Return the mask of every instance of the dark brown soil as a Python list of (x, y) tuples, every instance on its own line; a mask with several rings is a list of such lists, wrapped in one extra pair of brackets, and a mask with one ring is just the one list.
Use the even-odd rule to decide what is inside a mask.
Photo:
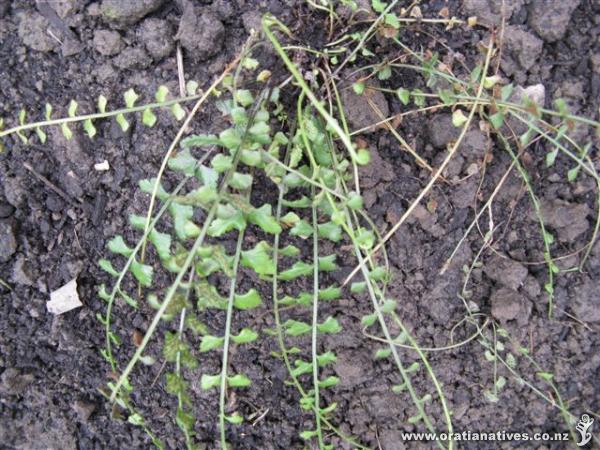
[[(140, 428), (110, 418), (110, 409), (98, 391), (109, 378), (109, 367), (99, 354), (105, 335), (94, 315), (105, 307), (96, 294), (97, 284), (109, 281), (96, 262), (107, 255), (106, 242), (113, 234), (127, 234), (127, 215), (144, 212), (148, 199), (137, 187), (138, 180), (154, 176), (178, 126), (166, 113), (151, 130), (136, 122), (127, 134), (109, 120), (98, 125), (98, 136), (92, 141), (79, 132), (67, 142), (57, 130), (49, 129), (49, 143), (24, 145), (12, 139), (0, 155), (0, 448), (13, 449), (150, 448), (149, 440)], [(182, 20), (188, 20), (181, 37), (187, 78), (206, 86), (232, 59), (264, 12), (271, 12), (317, 49), (326, 42), (326, 17), (299, 2), (278, 0), (140, 1), (121, 20), (104, 21), (99, 2), (69, 0), (32, 2), (0, 0), (0, 116), (11, 125), (23, 107), (36, 119), (49, 101), (62, 116), (70, 99), (78, 99), (81, 111), (92, 110), (96, 96), (103, 94), (114, 104), (121, 104), (122, 92), (131, 87), (148, 100), (161, 83), (177, 93), (176, 34)], [(522, 180), (515, 171), (505, 183), (493, 206), (494, 243), (472, 275), (470, 300), (484, 313), (499, 320), (518, 344), (528, 348), (544, 370), (551, 372), (570, 411), (577, 417), (587, 412), (600, 421), (600, 295), (600, 243), (596, 242), (583, 271), (560, 273), (555, 281), (555, 317), (550, 321), (544, 286), (547, 276), (538, 224)], [(440, 269), (512, 161), (496, 142), (473, 125), (445, 177), (452, 182), (438, 184), (408, 222), (390, 239), (388, 250), (394, 277), (388, 294), (399, 300), (398, 314), (423, 348), (448, 345), (451, 330), (466, 314), (458, 295), (464, 279), (463, 266), (470, 264), (484, 241), (475, 228), (443, 276)], [(570, 0), (555, 11), (536, 0), (506, 0), (511, 12), (500, 67), (518, 85), (544, 84), (546, 107), (557, 97), (565, 98), (575, 113), (597, 118), (600, 94), (600, 8), (591, 0)], [(339, 359), (331, 373), (341, 377), (340, 386), (324, 392), (325, 400), (338, 402), (334, 423), (368, 447), (388, 450), (431, 448), (431, 444), (402, 442), (399, 431), (409, 431), (410, 401), (389, 391), (397, 376), (391, 362), (372, 358), (379, 345), (363, 336), (359, 319), (371, 309), (365, 298), (347, 295), (344, 300), (322, 306), (322, 316), (335, 315), (345, 330), (324, 340), (324, 348), (334, 349)], [(493, 404), (482, 393), (493, 384), (493, 365), (486, 361), (482, 347), (475, 341), (457, 349), (427, 355), (446, 393), (456, 431), (566, 432), (560, 411), (501, 369), (508, 382)], [(278, 350), (275, 340), (266, 336), (233, 357), (232, 368), (254, 380), (251, 387), (237, 395), (237, 410), (244, 416), (267, 411), (261, 421), (230, 428), (229, 438), (234, 449), (301, 449), (304, 445), (297, 433), (311, 425), (311, 417), (299, 408), (297, 391), (286, 384), (286, 368), (269, 354)], [(551, 251), (561, 269), (577, 266), (592, 235), (598, 208), (594, 181), (582, 175), (573, 184), (565, 181), (570, 161), (560, 157), (552, 168), (544, 166), (549, 145), (541, 140), (524, 157), (548, 227), (556, 239)], [(364, 203), (382, 233), (394, 225), (431, 176), (383, 130), (364, 135), (372, 149), (372, 165), (363, 172)], [(478, 56), (475, 45), (489, 36), (485, 28), (451, 30), (418, 24), (404, 29), (400, 38), (411, 45), (437, 49), (460, 76), (469, 76), (460, 63), (471, 64)], [(136, 374), (134, 400), (168, 448), (184, 448), (180, 433), (172, 418), (176, 403), (160, 381), (153, 385), (161, 363)], [(434, 166), (442, 162), (447, 143), (456, 137), (449, 115), (437, 114), (404, 120), (397, 130)], [(197, 439), (208, 448), (217, 448), (216, 393), (200, 391), (198, 381), (190, 386), (196, 401)], [(435, 17), (443, 6), (459, 17), (476, 15), (498, 24), (497, 1), (430, 1), (421, 6), (424, 17)], [(76, 277), (84, 307), (56, 317), (46, 311), (49, 293)], [(513, 442), (495, 443), (464, 442), (459, 448), (569, 448), (566, 442)], [(115, 326), (127, 340), (127, 330), (144, 330), (151, 319), (149, 308), (119, 316)], [(382, 87), (418, 86), (424, 82), (409, 71), (397, 71)], [(241, 321), (262, 330), (274, 326), (269, 309), (257, 315), (240, 315)], [(520, 374), (548, 396), (554, 395), (524, 360), (518, 360)], [(220, 125), (218, 113), (210, 108), (196, 116), (194, 131)], [(487, 154), (491, 155), (482, 181), (479, 173), (463, 180), (471, 164), (480, 167)], [(406, 108), (391, 94), (383, 99), (392, 115)], [(271, 201), (274, 193), (266, 185), (253, 195), (262, 202)], [(217, 356), (205, 358), (206, 372), (216, 373), (220, 364)], [(415, 377), (415, 386), (426, 393), (431, 390), (425, 375)], [(224, 317), (218, 314), (206, 319), (216, 333)], [(339, 282), (356, 264), (349, 259), (335, 279)], [(460, 326), (455, 332), (456, 341), (466, 338), (472, 331)], [(93, 165), (106, 160), (111, 164), (108, 172), (95, 171)], [(375, 50), (384, 57), (391, 50), (381, 41)], [(257, 281), (244, 272), (242, 290)], [(277, 67), (278, 62), (265, 50), (264, 63)], [(340, 251), (331, 243), (322, 245), (324, 254)], [(480, 224), (484, 234), (490, 218), (486, 213)], [(333, 438), (334, 448), (350, 448)], [(590, 153), (600, 171), (596, 148)], [(410, 352), (402, 352), (407, 362), (415, 358)], [(441, 420), (440, 411), (433, 407), (430, 413)], [(586, 131), (575, 131), (585, 142)], [(356, 110), (357, 122), (365, 118)]]

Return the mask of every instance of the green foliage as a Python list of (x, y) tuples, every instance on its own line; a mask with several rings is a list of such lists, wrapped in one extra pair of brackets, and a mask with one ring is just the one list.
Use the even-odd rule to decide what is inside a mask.
[[(127, 334), (114, 330), (114, 313), (128, 318), (128, 307), (156, 314), (138, 348), (116, 383), (109, 384), (112, 399), (127, 411), (128, 422), (146, 429), (149, 425), (142, 415), (130, 409), (132, 387), (128, 380), (136, 363), (166, 362), (164, 391), (178, 398), (174, 420), (185, 436), (187, 449), (199, 448), (194, 439), (196, 423), (189, 385), (199, 378), (201, 390), (218, 389), (221, 446), (226, 449), (225, 428), (245, 421), (239, 413), (225, 410), (226, 390), (249, 387), (253, 381), (243, 373), (229, 374), (235, 352), (245, 352), (260, 336), (252, 327), (262, 313), (274, 314), (274, 325), (262, 333), (276, 336), (280, 348), (276, 355), (288, 365), (290, 384), (298, 388), (300, 408), (313, 414), (314, 423), (299, 433), (311, 448), (328, 449), (328, 434), (340, 432), (329, 422), (335, 418), (336, 402), (324, 403), (318, 392), (339, 385), (339, 378), (329, 375), (337, 358), (334, 349), (328, 349), (326, 335), (343, 332), (330, 304), (348, 294), (344, 287), (329, 284), (347, 257), (340, 249), (352, 249), (363, 267), (361, 280), (348, 284), (353, 301), (367, 295), (374, 308), (359, 321), (366, 334), (388, 345), (374, 350), (374, 357), (399, 368), (393, 391), (410, 397), (414, 405), (407, 422), (429, 428), (431, 421), (422, 404), (444, 399), (427, 360), (397, 317), (398, 302), (387, 298), (386, 287), (391, 278), (387, 256), (370, 255), (381, 238), (364, 209), (359, 167), (370, 163), (368, 144), (348, 133), (342, 105), (337, 104), (336, 76), (327, 85), (327, 98), (316, 81), (320, 73), (300, 73), (284, 58), (285, 50), (269, 37), (291, 73), (297, 107), (290, 110), (285, 102), (279, 103), (280, 88), (268, 88), (270, 72), (251, 73), (261, 65), (246, 52), (241, 58), (241, 74), (226, 76), (210, 90), (227, 125), (212, 134), (195, 134), (175, 143), (166, 160), (167, 177), (139, 181), (139, 187), (155, 208), (149, 214), (131, 215), (128, 220), (138, 239), (134, 246), (131, 234), (117, 235), (106, 243), (111, 256), (97, 262), (114, 284), (111, 290), (101, 284), (97, 294), (107, 306), (107, 313), (96, 315), (106, 334), (106, 346), (101, 353), (115, 372), (122, 367), (115, 354)], [(468, 80), (459, 80), (446, 70), (435, 52), (414, 55), (404, 49), (401, 64), (406, 57), (417, 60), (422, 79), (421, 88), (393, 86), (398, 60), (381, 60), (367, 47), (373, 35), (360, 29), (339, 41), (358, 46), (343, 64), (369, 60), (366, 74), (351, 86), (356, 95), (364, 95), (369, 76), (384, 80), (382, 92), (395, 95), (403, 107), (451, 110), (453, 126), (465, 127), (472, 105), (478, 105), (474, 114), (491, 125), (491, 136), (502, 135), (509, 117), (527, 117), (527, 130), (518, 140), (525, 147), (543, 133), (550, 136), (546, 164), (551, 167), (562, 154), (574, 120), (564, 100), (556, 99), (553, 126), (540, 125), (547, 112), (530, 103), (510, 104), (513, 86), (486, 72), (483, 64), (476, 66)], [(78, 116), (79, 104), (71, 99), (64, 119), (52, 119), (53, 107), (46, 104), (44, 121), (28, 124), (26, 110), (18, 112), (17, 127), (10, 130), (25, 144), (32, 130), (42, 144), (47, 141), (46, 127), (56, 125), (69, 140), (80, 125), (89, 138), (96, 137), (98, 122), (113, 118), (124, 132), (130, 130), (137, 113), (145, 127), (155, 127), (164, 110), (181, 122), (190, 109), (181, 105), (199, 97), (197, 82), (187, 82), (188, 98), (170, 100), (167, 88), (161, 85), (154, 94), (156, 103), (141, 103), (143, 97), (130, 88), (122, 96), (125, 108), (109, 110), (107, 97), (99, 96), (96, 113)], [(391, 43), (401, 38), (397, 31), (409, 15), (387, 7), (391, 3), (372, 0), (379, 26), (372, 28)], [(508, 368), (518, 367), (516, 358), (499, 339), (483, 355), (493, 366), (505, 361)], [(566, 174), (570, 182), (591, 169), (585, 165), (591, 146), (577, 147), (570, 142), (576, 164)], [(421, 382), (416, 390), (410, 378), (426, 370), (438, 390), (436, 399)], [(494, 377), (493, 388), (483, 393), (489, 401), (498, 401), (498, 392), (508, 384), (503, 376)], [(161, 347), (145, 347), (160, 323), (166, 329)], [(347, 48), (326, 46), (330, 63), (340, 62)], [(410, 346), (418, 357), (411, 365), (404, 361), (396, 346)], [(222, 356), (220, 372), (207, 373), (207, 357)], [(552, 384), (552, 374), (539, 369), (536, 374), (541, 381)], [(268, 203), (256, 202), (252, 191), (257, 187)], [(560, 271), (547, 251), (545, 255), (552, 273)], [(263, 191), (281, 193), (276, 205)], [(555, 237), (544, 231), (544, 243), (551, 246)], [(478, 87), (484, 87), (481, 98), (473, 99)], [(554, 292), (551, 280), (544, 286), (547, 293)], [(147, 431), (158, 448), (164, 445)], [(267, 17), (264, 24), (275, 24), (275, 19)], [(127, 292), (127, 282), (136, 286)], [(313, 4), (334, 5), (326, 1)]]

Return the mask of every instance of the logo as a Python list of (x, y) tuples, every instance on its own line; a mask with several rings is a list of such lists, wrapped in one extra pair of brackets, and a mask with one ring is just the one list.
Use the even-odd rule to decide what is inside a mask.
[(581, 438), (580, 442), (577, 442), (577, 446), (581, 447), (585, 445), (590, 441), (592, 437), (591, 430), (594, 419), (585, 414), (584, 413), (575, 428), (580, 434)]

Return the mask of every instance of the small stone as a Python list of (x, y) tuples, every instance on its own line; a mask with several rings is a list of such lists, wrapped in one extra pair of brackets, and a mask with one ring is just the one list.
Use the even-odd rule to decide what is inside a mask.
[(133, 48), (129, 47), (122, 51), (119, 55), (115, 57), (113, 61), (116, 66), (122, 69), (143, 69), (148, 67), (151, 63), (151, 59), (144, 49), (140, 48)]
[(518, 319), (519, 324), (526, 324), (530, 315), (532, 306), (530, 301), (525, 297), (512, 289), (506, 288), (501, 288), (493, 293), (491, 297), (492, 312), (492, 316), (501, 322), (505, 322), (511, 320)]
[(80, 41), (76, 39), (66, 38), (63, 42), (61, 46), (61, 52), (63, 57), (69, 57), (75, 55), (79, 53), (84, 49), (84, 45)]
[(581, 0), (569, 0), (553, 1), (550, 6), (547, 0), (533, 0), (529, 5), (529, 24), (534, 31), (546, 42), (554, 42), (563, 38), (568, 28), (573, 11), (579, 6)]
[(63, 19), (70, 15), (78, 10), (78, 6), (79, 0), (53, 0), (55, 1), (48, 2), (49, 6), (56, 12), (59, 17)]
[(34, 50), (44, 52), (48, 52), (54, 50), (59, 46), (59, 42), (51, 37), (47, 32), (49, 25), (48, 20), (40, 14), (36, 12), (29, 12), (21, 14), (18, 31), (18, 35), (26, 46)]
[(252, 9), (242, 14), (242, 21), (244, 28), (249, 35), (253, 30), (257, 32), (261, 30), (261, 15), (259, 11)]
[(0, 378), (0, 391), (6, 395), (19, 395), (24, 393), (27, 388), (34, 380), (33, 374), (22, 374), (21, 371), (15, 368), (7, 368), (2, 374)]
[(377, 86), (372, 83), (371, 87), (367, 86), (361, 95), (356, 94), (351, 87), (343, 90), (341, 96), (343, 107), (349, 124), (355, 130), (369, 128), (363, 132), (370, 133), (375, 130), (374, 124), (388, 117), (389, 113), (389, 106), (387, 100), (382, 92), (375, 89)]
[[(590, 225), (587, 218), (591, 211), (589, 207), (585, 204), (571, 204), (558, 199), (548, 200), (541, 200), (541, 214), (544, 219), (545, 225), (555, 230), (558, 235), (558, 240), (565, 242), (572, 242), (576, 241), (578, 237), (587, 231)], [(537, 216), (533, 211), (529, 214), (531, 219), (537, 221)]]
[(82, 400), (78, 400), (73, 403), (72, 408), (77, 414), (79, 418), (82, 422), (87, 422), (89, 418), (96, 409), (96, 405), (92, 403)]
[(384, 450), (406, 450), (406, 446), (403, 442), (403, 436), (401, 431), (397, 430), (392, 430), (384, 429), (379, 432), (380, 449), (381, 448)]
[(147, 51), (155, 60), (159, 60), (169, 55), (174, 50), (173, 32), (170, 23), (165, 20), (150, 18), (143, 21), (137, 31), (138, 40), (143, 43)]
[(50, 293), (50, 300), (46, 305), (49, 312), (56, 315), (59, 315), (69, 311), (83, 306), (78, 296), (76, 279), (73, 279), (62, 287)]
[(100, 64), (95, 68), (94, 74), (97, 79), (99, 83), (104, 84), (108, 82), (109, 80), (113, 80), (117, 78), (119, 74), (117, 70), (113, 66), (111, 63), (107, 62), (108, 63)]
[[(537, 84), (525, 87), (517, 85), (509, 98), (509, 102), (518, 104), (522, 104), (527, 100), (532, 101), (540, 107), (544, 107), (545, 103), (545, 86), (541, 84)], [(507, 122), (502, 128), (503, 133), (508, 134), (514, 133), (519, 136), (526, 132), (528, 128), (526, 123), (529, 119), (528, 113), (518, 113), (524, 120), (511, 116), (508, 117)]]
[(97, 171), (108, 171), (110, 168), (109, 164), (107, 160), (104, 160), (103, 162), (95, 164), (93, 168)]
[(538, 38), (534, 35), (524, 30), (522, 27), (510, 25), (506, 27), (504, 34), (504, 48), (501, 66), (504, 72), (510, 76), (514, 74), (519, 70), (528, 70), (536, 64), (542, 52), (543, 41)]
[(511, 259), (494, 254), (483, 266), (483, 270), (487, 276), (496, 282), (510, 288), (515, 291), (521, 286), (527, 277), (528, 273), (527, 268), (520, 263)]
[(217, 16), (209, 12), (200, 13), (190, 4), (186, 4), (176, 37), (179, 41), (184, 49), (188, 51), (189, 56), (203, 61), (219, 53), (222, 48), (225, 34), (225, 30), (223, 25)]
[(523, 284), (523, 291), (528, 295), (530, 299), (534, 300), (539, 296), (541, 292), (541, 288), (539, 282), (534, 276), (528, 275), (526, 279)]
[(590, 278), (587, 278), (584, 283), (578, 286), (574, 289), (573, 304), (573, 308), (578, 318), (585, 322), (600, 322), (600, 296), (598, 292), (598, 284)]
[(236, 9), (235, 4), (229, 0), (213, 0), (212, 7), (216, 13), (222, 20), (226, 20), (234, 16)]
[(476, 161), (482, 161), (486, 150), (488, 147), (488, 140), (485, 134), (477, 128), (472, 127), (466, 132), (459, 149), (460, 154), (465, 158), (467, 162)]
[(452, 124), (452, 118), (451, 114), (439, 114), (429, 120), (427, 128), (429, 139), (432, 145), (437, 148), (445, 148), (452, 141), (456, 140), (460, 133), (460, 129), (456, 127)]
[(506, 0), (502, 1), (492, 0), (464, 0), (463, 7), (468, 16), (476, 16), (482, 22), (488, 25), (500, 25), (503, 16), (506, 22), (508, 22), (512, 15), (521, 8), (524, 3), (524, 0)]
[(516, 86), (514, 90), (509, 99), (510, 102), (518, 103), (522, 103), (526, 98), (536, 103), (539, 107), (544, 107), (546, 94), (545, 86), (542, 84), (537, 84), (535, 85), (531, 85), (524, 88), (521, 86)]
[(16, 177), (6, 176), (1, 180), (4, 188), (4, 192), (7, 202), (17, 209), (23, 205), (27, 197), (27, 193), (20, 178)]
[(17, 243), (14, 232), (13, 226), (10, 223), (2, 221), (4, 222), (0, 222), (0, 262), (6, 262), (10, 260), (12, 256), (17, 250)]
[(105, 56), (111, 56), (117, 54), (122, 50), (124, 46), (123, 42), (119, 33), (115, 31), (105, 30), (94, 30), (93, 44), (95, 49), (101, 54)]
[(475, 202), (478, 186), (477, 179), (472, 177), (460, 183), (457, 188), (452, 191), (451, 198), (452, 204), (458, 209), (466, 208), (471, 206), (475, 204)]
[(35, 278), (30, 266), (27, 262), (24, 256), (21, 255), (17, 258), (13, 267), (12, 277), (12, 281), (17, 284), (28, 286), (34, 286), (35, 284), (34, 278)]
[(0, 218), (8, 218), (14, 214), (15, 208), (11, 205), (7, 203), (0, 201)]
[(369, 361), (364, 359), (364, 358), (359, 352), (350, 351), (338, 353), (338, 356), (334, 366), (334, 370), (341, 380), (339, 387), (343, 389), (352, 389), (368, 380), (370, 376), (368, 370), (370, 366)]
[(392, 165), (381, 157), (378, 151), (374, 147), (369, 149), (370, 156), (370, 160), (369, 164), (359, 167), (359, 173), (361, 181), (361, 187), (367, 189), (374, 187), (382, 181), (391, 181), (394, 177), (394, 171)]
[(103, 0), (100, 8), (101, 13), (105, 20), (121, 27), (125, 27), (136, 23), (144, 17), (162, 6), (165, 0)]

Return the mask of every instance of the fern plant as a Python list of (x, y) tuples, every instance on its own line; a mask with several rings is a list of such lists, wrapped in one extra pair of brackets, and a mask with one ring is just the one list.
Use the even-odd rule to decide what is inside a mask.
[[(154, 102), (135, 106), (140, 97), (131, 89), (124, 93), (125, 108), (107, 110), (107, 98), (100, 96), (96, 113), (77, 115), (78, 103), (71, 100), (65, 118), (52, 118), (53, 107), (47, 104), (45, 120), (28, 123), (25, 111), (20, 111), (16, 125), (0, 132), (0, 138), (14, 135), (26, 145), (32, 131), (43, 144), (48, 126), (58, 126), (68, 140), (79, 123), (90, 139), (97, 135), (97, 121), (111, 118), (127, 131), (133, 114), (141, 114), (141, 122), (150, 128), (158, 122), (157, 110), (168, 108), (179, 122), (186, 118), (183, 102), (196, 102), (173, 141), (155, 178), (139, 181), (139, 189), (150, 197), (147, 215), (131, 215), (128, 222), (139, 238), (129, 243), (123, 235), (114, 236), (106, 246), (112, 256), (98, 261), (111, 283), (99, 285), (98, 296), (106, 302), (105, 313), (96, 315), (107, 336), (101, 352), (115, 375), (102, 392), (134, 424), (145, 430), (157, 448), (165, 448), (161, 438), (152, 431), (152, 419), (143, 417), (135, 402), (136, 372), (164, 360), (163, 386), (177, 404), (172, 416), (188, 449), (202, 448), (196, 433), (198, 426), (190, 384), (199, 380), (200, 389), (215, 393), (220, 448), (230, 448), (228, 434), (246, 419), (239, 411), (229, 411), (226, 400), (230, 391), (247, 389), (254, 381), (245, 373), (232, 371), (233, 346), (244, 350), (249, 344), (274, 337), (280, 349), (273, 355), (286, 366), (290, 385), (297, 389), (299, 407), (311, 417), (312, 426), (297, 431), (308, 447), (334, 449), (333, 435), (355, 448), (367, 448), (358, 437), (349, 436), (336, 427), (335, 387), (340, 382), (330, 369), (337, 359), (336, 348), (329, 348), (327, 336), (343, 332), (339, 319), (327, 313), (328, 305), (347, 295), (365, 296), (372, 308), (360, 321), (364, 335), (377, 343), (375, 358), (390, 360), (395, 372), (391, 393), (406, 401), (407, 423), (430, 432), (453, 432), (452, 413), (427, 354), (398, 315), (398, 302), (389, 296), (387, 287), (392, 278), (384, 245), (438, 180), (476, 116), (489, 124), (489, 133), (496, 133), (525, 181), (534, 206), (538, 200), (518, 157), (538, 133), (554, 146), (546, 161), (551, 166), (559, 153), (573, 160), (569, 181), (584, 173), (600, 182), (589, 156), (591, 145), (578, 145), (568, 134), (576, 122), (597, 127), (596, 121), (571, 115), (560, 101), (556, 111), (542, 109), (526, 100), (521, 104), (510, 102), (511, 85), (499, 86), (498, 76), (488, 74), (495, 43), (491, 39), (484, 58), (466, 81), (440, 69), (437, 56), (416, 53), (396, 37), (401, 25), (417, 19), (394, 14), (394, 3), (372, 2), (378, 15), (369, 28), (333, 42), (325, 53), (313, 50), (338, 68), (317, 70), (314, 77), (304, 77), (280, 38), (292, 32), (271, 15), (263, 18), (264, 43), (272, 46), (290, 74), (293, 86), (286, 81), (277, 84), (252, 56), (252, 39), (220, 77), (201, 95), (196, 83), (188, 83), (188, 97), (169, 99), (165, 86), (158, 87)], [(335, 76), (360, 55), (372, 57), (365, 45), (377, 31), (412, 57), (412, 63), (384, 62), (362, 66), (357, 70), (368, 74), (352, 86), (356, 94), (363, 95), (368, 77), (388, 80), (395, 69), (410, 69), (422, 74), (426, 85), (423, 89), (404, 86), (380, 91), (397, 96), (402, 105), (414, 104), (414, 114), (433, 108), (452, 108), (452, 122), (461, 132), (437, 170), (419, 156), (391, 126), (390, 133), (433, 176), (397, 224), (383, 236), (364, 209), (359, 168), (369, 163), (370, 155), (349, 130)], [(487, 360), (494, 363), (494, 386), (484, 394), (493, 401), (507, 382), (496, 374), (497, 363), (504, 364), (516, 378), (516, 355), (504, 354), (502, 341), (511, 339), (507, 331), (470, 310), (466, 298), (469, 270), (461, 297), (468, 313), (463, 322), (473, 326), (477, 332), (460, 346), (478, 338)], [(197, 109), (209, 99), (214, 100), (230, 126), (214, 134), (195, 134), (181, 140)], [(154, 311), (151, 322), (134, 349), (128, 348), (114, 323), (116, 314), (125, 316), (129, 308)], [(324, 241), (348, 245), (356, 266), (342, 284), (325, 282), (339, 269), (337, 254), (323, 253)], [(548, 273), (549, 315), (552, 311), (553, 277), (559, 272), (549, 251), (552, 240), (536, 207), (543, 236)], [(273, 312), (274, 329), (261, 330), (241, 325), (244, 317), (256, 316), (258, 312)], [(552, 386), (566, 420), (571, 418), (551, 377), (523, 350), (519, 356), (535, 366), (540, 379)], [(506, 136), (504, 125), (509, 118), (525, 123), (527, 131), (520, 136)], [(251, 192), (259, 186), (278, 194), (274, 202), (258, 203)], [(334, 24), (333, 2), (309, 3), (327, 12)], [(179, 181), (173, 189), (165, 188), (165, 172)], [(283, 94), (295, 104), (289, 110), (279, 99)], [(453, 441), (435, 443), (440, 448), (454, 449)], [(209, 362), (218, 358), (220, 370), (209, 369)], [(408, 349), (416, 358), (407, 359), (401, 349)], [(490, 323), (495, 331), (492, 339), (486, 332)], [(561, 121), (559, 126), (551, 124), (548, 117)], [(424, 23), (439, 23), (437, 19), (423, 19)], [(321, 86), (328, 87), (324, 102)], [(208, 325), (207, 317), (219, 317)], [(454, 18), (446, 25), (461, 23)], [(380, 125), (391, 121), (383, 116)], [(590, 245), (598, 230), (598, 221)]]

